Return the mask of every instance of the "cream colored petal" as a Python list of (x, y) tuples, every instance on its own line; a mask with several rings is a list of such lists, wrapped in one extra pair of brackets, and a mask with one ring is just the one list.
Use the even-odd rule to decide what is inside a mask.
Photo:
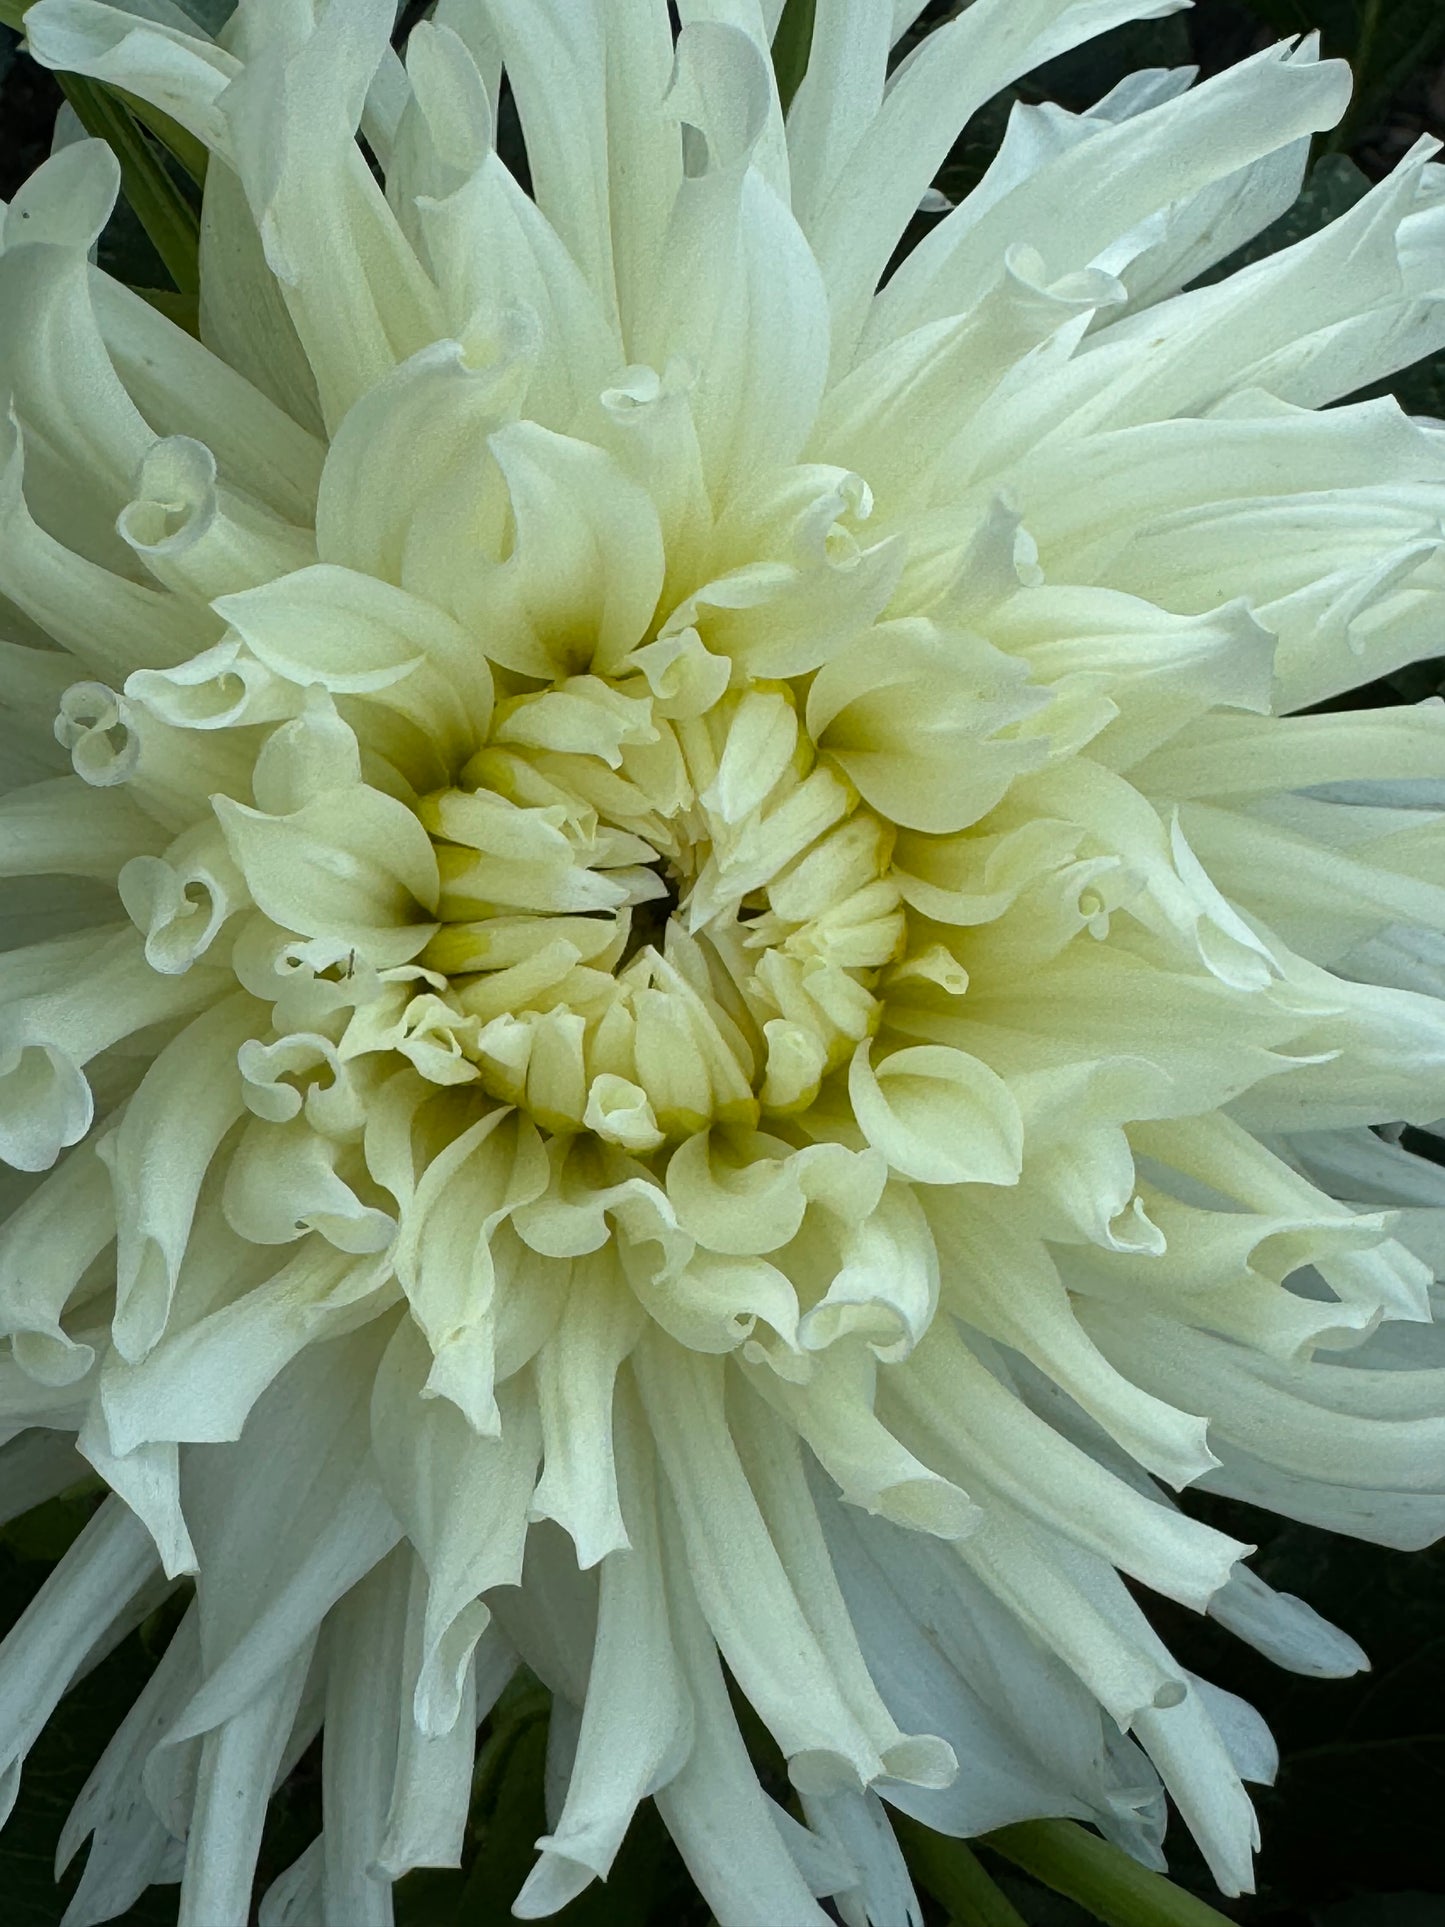
[(305, 937), (326, 937), (355, 947), (377, 967), (406, 963), (422, 949), (436, 926), (426, 919), (439, 889), (431, 841), (404, 805), (364, 784), (353, 789), (314, 798), (289, 814), (272, 816), (220, 797), (215, 806), (234, 857), (258, 906), (277, 922)]
[(227, 93), (224, 107), (234, 162), (261, 234), (268, 262), (279, 283), (316, 379), (324, 419), (333, 431), (352, 403), (401, 360), (441, 334), (436, 295), (353, 139), (371, 80), (388, 47), (393, 15), (385, 0), (327, 7), (306, 35), (288, 47), (273, 41), (253, 56)]
[(223, 484), (245, 491), (289, 523), (311, 525), (324, 452), (320, 437), (217, 355), (128, 288), (94, 270), (92, 274), (92, 295), (105, 344), (128, 393), (158, 435), (187, 435), (214, 452)]
[(80, 1146), (7, 1217), (0, 1233), (0, 1288), (4, 1295), (4, 1330), (13, 1339), (27, 1333), (35, 1343), (18, 1357), (34, 1374), (35, 1352), (42, 1346), (51, 1367), (45, 1379), (56, 1386), (81, 1376), (91, 1363), (60, 1322), (87, 1271), (115, 1237), (115, 1213), (107, 1174), (89, 1146)]
[(399, 1686), (413, 1555), (397, 1548), (337, 1606), (329, 1623), (322, 1772), (324, 1826), (321, 1839), (323, 1905), (359, 1927), (387, 1927), (391, 1910), (387, 1885), (370, 1871), (379, 1853), (397, 1757), (400, 1720), (406, 1715)]
[(235, 1069), (235, 1051), (263, 1017), (259, 1005), (243, 993), (224, 1000), (185, 1028), (155, 1059), (115, 1131), (101, 1140), (98, 1149), (113, 1181), (118, 1232), (115, 1335), (121, 1355), (132, 1361), (144, 1356), (163, 1331), (190, 1230), (198, 1193), (223, 1136), (241, 1114), (241, 1088)]
[[(380, 1877), (395, 1880), (418, 1865), (456, 1866), (460, 1863), (470, 1797), (477, 1721), (490, 1707), (516, 1665), (516, 1657), (493, 1624), (486, 1627), (476, 1652), (466, 1662), (459, 1688), (456, 1719), (446, 1732), (424, 1732), (412, 1711), (416, 1682), (426, 1660), (427, 1579), (420, 1560), (409, 1559), (411, 1581), (407, 1603), (400, 1688), (399, 1740), (395, 1773), (380, 1846), (373, 1867)], [(485, 1617), (485, 1608), (478, 1601), (470, 1611), (479, 1621)]]
[(485, 0), (484, 15), (499, 44), (523, 122), (537, 205), (579, 266), (609, 322), (617, 320), (617, 294), (609, 203), (607, 91), (607, 28), (601, 3), (564, 10), (555, 0)]
[[(52, 157), (27, 182), (4, 217), (5, 246), (0, 255), (0, 379), (11, 393), (16, 414), (70, 473), (117, 500), (154, 437), (115, 373), (91, 299), (87, 253), (107, 219), (119, 185), (118, 163), (103, 142), (87, 140)], [(63, 217), (54, 210), (56, 202), (72, 210)]]
[(249, 589), (315, 561), (315, 543), (309, 532), (289, 523), (218, 483), (216, 458), (204, 444), (179, 435), (156, 442), (142, 459), (132, 497), (118, 517), (118, 532), (156, 580), (166, 587), (208, 604), (217, 597)]
[(519, 1377), (500, 1390), (501, 1428), (498, 1439), (479, 1439), (449, 1401), (422, 1396), (431, 1353), (416, 1327), (406, 1319), (399, 1325), (377, 1376), (372, 1412), (372, 1440), (385, 1491), (427, 1571), (428, 1583), (414, 1700), (415, 1719), (423, 1734), (440, 1735), (456, 1725), (468, 1663), (489, 1616), (477, 1596), (492, 1586), (515, 1585), (520, 1579), (529, 1505), (541, 1448), (531, 1386)]
[(947, 1047), (912, 1047), (896, 1051), (872, 1066), (868, 1042), (860, 1043), (849, 1067), (849, 1090), (855, 1116), (870, 1144), (902, 1175), (926, 1183), (977, 1182), (1008, 1185), (1017, 1181), (1023, 1131), (1017, 1106), (1003, 1081), (977, 1059)]
[(965, 122), (987, 100), (1024, 72), (1126, 19), (1176, 11), (1172, 0), (1017, 0), (998, 0), (929, 34), (893, 72), (881, 108), (857, 140), (808, 232), (824, 271), (835, 321), (834, 366), (848, 367), (877, 284), (907, 224)]
[(213, 155), (208, 167), (202, 202), (199, 249), (201, 289), (199, 313), (200, 338), (206, 346), (312, 435), (321, 433), (322, 424), (315, 382), (279, 288), (266, 263), (259, 232), (235, 170)]
[(754, 1365), (749, 1380), (763, 1397), (786, 1416), (848, 1504), (912, 1529), (948, 1539), (960, 1538), (976, 1528), (982, 1515), (967, 1493), (911, 1453), (877, 1418), (873, 1409), (878, 1362), (861, 1343), (847, 1342), (832, 1347), (817, 1359), (811, 1377), (796, 1384)]
[(536, 1918), (555, 1910), (597, 1877), (606, 1878), (640, 1798), (673, 1780), (689, 1756), (694, 1745), (694, 1707), (674, 1644), (656, 1513), (656, 1478), (651, 1445), (630, 1392), (618, 1400), (615, 1420), (620, 1491), (626, 1543), (607, 1558), (601, 1568), (596, 1635), (577, 1747), (560, 1816), (538, 1843), (542, 1856), (519, 1893), (513, 1909), (523, 1918)]
[(186, 1927), (243, 1927), (249, 1912), (245, 1891), (246, 1871), (255, 1865), (270, 1793), (296, 1716), (312, 1655), (314, 1637), (266, 1683), (247, 1706), (207, 1733), (202, 1742), (178, 1919)]
[(701, 126), (710, 158), (706, 171), (681, 181), (664, 240), (656, 291), (633, 346), (656, 366), (679, 354), (699, 370), (693, 406), (706, 477), (717, 498), (750, 490), (759, 473), (796, 460), (807, 437), (826, 379), (829, 327), (827, 296), (816, 263), (790, 210), (747, 159), (765, 120), (771, 73), (752, 42), (737, 28), (702, 21), (683, 29), (672, 96), (677, 113)]
[(787, 116), (787, 143), (790, 167), (790, 204), (807, 232), (818, 210), (882, 102), (892, 25), (887, 11), (868, 0), (823, 0), (816, 7), (807, 69), (795, 93)]
[[(956, 1331), (938, 1324), (915, 1354), (906, 1373), (883, 1374), (881, 1406), (907, 1439), (920, 1438), (945, 1475), (954, 1475), (978, 1497), (987, 1517), (992, 1494), (1033, 1521), (1051, 1540), (1056, 1535), (1073, 1542), (1146, 1584), (1199, 1610), (1226, 1579), (1232, 1565), (1252, 1548), (1160, 1506), (1120, 1481), (1064, 1439), (993, 1378)], [(972, 1541), (958, 1541), (962, 1553)]]
[(309, 1347), (362, 1326), (393, 1302), (397, 1293), (383, 1289), (384, 1265), (355, 1259), (312, 1236), (268, 1278), (164, 1337), (135, 1364), (109, 1359), (102, 1375), (100, 1407), (111, 1449), (123, 1455), (166, 1441), (221, 1443), (238, 1440), (252, 1409), (291, 1362)]
[(7, 875), (53, 875), (88, 876), (113, 880), (120, 867), (137, 854), (158, 852), (167, 842), (162, 828), (126, 797), (106, 794), (67, 775), (13, 791), (0, 802), (0, 873)]
[(34, 523), (22, 495), (23, 443), (14, 414), (0, 421), (0, 590), (61, 645), (88, 666), (121, 679), (133, 668), (167, 666), (215, 639), (215, 618), (165, 593), (115, 575), (62, 546)]
[[(366, 1448), (367, 1397), (390, 1321), (383, 1320), (297, 1357), (257, 1403), (257, 1420), (235, 1444), (198, 1447), (186, 1453), (181, 1492), (201, 1571), (207, 1575), (200, 1589), (201, 1644), (206, 1672), (162, 1742), (168, 1750), (215, 1728), (254, 1701), (260, 1688), (310, 1640), (328, 1612), (398, 1543), (399, 1527), (382, 1497)], [(152, 1760), (152, 1772), (166, 1759), (163, 1752)]]
[(820, 1927), (829, 1917), (816, 1903), (780, 1833), (738, 1728), (714, 1641), (689, 1577), (689, 1553), (673, 1509), (662, 1506), (663, 1554), (680, 1666), (694, 1706), (695, 1746), (683, 1769), (654, 1797), (692, 1875), (712, 1905), (720, 1927), (750, 1927), (761, 1914), (779, 1927)]
[(514, 524), (513, 544), (504, 561), (477, 555), (448, 601), (454, 614), (479, 635), (483, 652), (497, 664), (546, 681), (590, 666), (608, 673), (646, 636), (662, 585), (664, 562), (657, 514), (644, 490), (598, 447), (519, 420), (493, 433), (488, 444), (504, 478)]
[(1206, 1443), (1206, 1420), (1150, 1396), (1107, 1362), (1078, 1322), (1061, 1279), (1043, 1243), (1034, 1241), (977, 1195), (966, 1202), (960, 1194), (935, 1188), (926, 1194), (925, 1205), (940, 1245), (946, 1303), (963, 1320), (1023, 1354), (1098, 1422), (1140, 1464), (1177, 1487), (1191, 1483), (1216, 1462)]
[(885, 1769), (873, 1742), (846, 1701), (770, 1535), (728, 1431), (723, 1406), (723, 1361), (703, 1360), (650, 1332), (633, 1361), (642, 1401), (681, 1524), (692, 1578), (711, 1630), (737, 1678), (781, 1745), (795, 1779), (816, 1787), (868, 1783)]
[(1088, 320), (1102, 318), (1124, 295), (1113, 276), (1092, 269), (1055, 278), (1046, 259), (1027, 243), (1007, 246), (1000, 269), (991, 258), (982, 285), (962, 313), (932, 317), (873, 350), (831, 388), (820, 413), (812, 445), (822, 456), (865, 472), (884, 507), (894, 512), (950, 497), (950, 469), (968, 459), (968, 419), (1044, 342), (1067, 343)]
[(127, 930), (98, 944), (92, 938), (85, 961), (78, 960), (68, 978), (10, 1004), (0, 1020), (0, 1059), (5, 1123), (0, 1145), (7, 1160), (24, 1169), (47, 1169), (62, 1147), (83, 1135), (93, 1116), (93, 1101), (82, 1068), (108, 1047), (148, 1026), (185, 1015), (215, 1001), (225, 979), (205, 965), (182, 976), (163, 976), (150, 969), (134, 932)]
[(612, 1254), (601, 1254), (573, 1265), (569, 1300), (556, 1330), (541, 1348), (533, 1367), (542, 1433), (544, 1470), (532, 1499), (530, 1517), (554, 1519), (572, 1538), (580, 1567), (587, 1569), (628, 1544), (613, 1462), (614, 1382), (619, 1367), (638, 1341), (644, 1323), (639, 1307), (627, 1291)]
[(78, 72), (123, 88), (163, 109), (210, 147), (226, 150), (225, 119), (217, 99), (240, 70), (240, 63), (194, 27), (179, 7), (163, 11), (104, 4), (99, 0), (48, 0), (30, 9), (25, 22), (28, 48), (41, 63), (61, 70)]
[(808, 731), (884, 818), (906, 827), (938, 833), (961, 829), (993, 809), (1016, 776), (1039, 765), (1045, 754), (1042, 744), (992, 739), (1043, 706), (1042, 693), (1028, 687), (1018, 665), (979, 639), (943, 629), (919, 617), (870, 630), (824, 665), (808, 692)]
[(1350, 95), (1350, 76), (1343, 62), (1303, 63), (1291, 59), (1287, 42), (1226, 69), (1187, 93), (1109, 126), (1030, 174), (1011, 191), (990, 199), (986, 212), (975, 213), (969, 199), (922, 240), (880, 298), (869, 328), (869, 340), (884, 340), (921, 323), (972, 307), (986, 286), (998, 257), (1020, 241), (1036, 246), (1054, 277), (1085, 266), (1142, 220), (1285, 144), (1335, 124)]
[(488, 667), (469, 635), (432, 604), (358, 572), (323, 562), (240, 593), (219, 598), (214, 608), (258, 660), (303, 688), (318, 683), (336, 695), (356, 695), (399, 713), (420, 728), (442, 767), (455, 768), (478, 744), (491, 718), (492, 682)]

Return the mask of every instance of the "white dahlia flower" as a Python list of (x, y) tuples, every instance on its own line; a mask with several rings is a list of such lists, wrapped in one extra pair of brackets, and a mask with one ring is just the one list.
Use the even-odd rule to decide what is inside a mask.
[[(983, 184), (883, 280), (904, 229), (966, 117), (1021, 72), (1167, 0), (978, 0), (888, 69), (919, 0), (820, 0), (809, 69), (784, 118), (768, 55), (779, 0), (648, 0), (442, 0), (395, 57), (392, 0), (246, 0), (214, 43), (167, 0), (39, 0), (26, 23), (34, 56), (158, 105), (208, 147), (199, 342), (90, 264), (118, 179), (98, 141), (57, 151), (7, 208), (0, 266), (0, 585), (5, 943), (0, 960), (0, 1149), (13, 1170), (0, 1237), (0, 1497), (13, 1515), (95, 1469), (108, 1496), (0, 1651), (3, 1792), (62, 1693), (188, 1573), (195, 1601), (78, 1801), (61, 1852), (91, 1846), (69, 1927), (119, 1913), (152, 1881), (181, 1880), (184, 1927), (241, 1927), (269, 1790), (323, 1727), (325, 1831), (271, 1890), (262, 1920), (381, 1927), (401, 1873), (459, 1855), (478, 1723), (523, 1662), (552, 1690), (548, 1831), (515, 1911), (545, 1916), (608, 1871), (637, 1804), (650, 1795), (722, 1927), (905, 1921), (914, 1903), (887, 1807), (959, 1837), (1035, 1815), (1075, 1815), (1157, 1865), (1168, 1790), (1225, 1892), (1246, 1889), (1271, 1741), (1251, 1708), (1176, 1664), (1124, 1580), (1210, 1614), (1287, 1667), (1345, 1675), (1364, 1655), (1170, 1496), (1193, 1484), (1390, 1546), (1417, 1547), (1445, 1526), (1445, 1342), (1429, 1320), (1445, 1178), (1387, 1127), (1445, 1113), (1445, 710), (1318, 707), (1441, 646), (1445, 432), (1383, 400), (1315, 412), (1445, 341), (1445, 177), (1428, 140), (1334, 226), (1221, 282), (1180, 291), (1291, 202), (1311, 136), (1342, 113), (1347, 71), (1287, 42), (1216, 77), (1138, 72), (1085, 115), (1022, 106)], [(724, 1667), (787, 1758), (794, 1812), (764, 1796), (735, 1722)], [(491, 138), (504, 71), (527, 138), (529, 193)]]

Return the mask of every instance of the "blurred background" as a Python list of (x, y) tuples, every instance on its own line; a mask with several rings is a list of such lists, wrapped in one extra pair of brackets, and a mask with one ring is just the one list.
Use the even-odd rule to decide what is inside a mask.
[[(1221, 1902), (1177, 1819), (1167, 1841), (1173, 1878), (1243, 1927), (1445, 1927), (1445, 1547), (1409, 1556), (1337, 1539), (1225, 1500), (1186, 1494), (1189, 1509), (1259, 1548), (1254, 1567), (1275, 1587), (1300, 1594), (1363, 1644), (1374, 1669), (1350, 1682), (1317, 1682), (1283, 1674), (1211, 1624), (1151, 1596), (1146, 1605), (1182, 1663), (1251, 1700), (1269, 1720), (1282, 1752), (1278, 1785), (1256, 1793), (1264, 1841), (1257, 1896)], [(1345, 122), (1317, 144), (1304, 194), (1293, 210), (1229, 265), (1260, 257), (1309, 233), (1347, 208), (1427, 131), (1445, 135), (1445, 0), (1199, 0), (1193, 11), (1120, 29), (1040, 71), (984, 108), (964, 132), (938, 182), (955, 201), (985, 172), (1014, 101), (1049, 99), (1081, 111), (1136, 68), (1195, 64), (1208, 75), (1289, 33), (1319, 29), (1325, 51), (1351, 61), (1357, 88)], [(179, 1611), (172, 1606), (133, 1635), (66, 1701), (29, 1758), (14, 1819), (0, 1836), (0, 1919), (6, 1927), (57, 1927), (77, 1873), (53, 1885), (54, 1846), (70, 1804), (170, 1635)], [(544, 1826), (541, 1786), (546, 1724), (546, 1695), (526, 1683), (511, 1690), (483, 1730), (467, 1862), (459, 1872), (414, 1875), (398, 1889), (398, 1927), (486, 1927), (505, 1920)], [(556, 1917), (563, 1927), (706, 1927), (707, 1917), (651, 1809), (634, 1828), (611, 1879)], [(56, 80), (18, 52), (16, 34), (0, 27), (0, 197), (7, 198), (49, 150), (61, 96)], [(0, 1633), (14, 1621), (95, 1505), (97, 1493), (77, 1491), (0, 1530)], [(312, 1748), (273, 1803), (258, 1890), (306, 1846), (320, 1824), (319, 1750)], [(984, 1846), (979, 1856), (1028, 1927), (1085, 1927), (1095, 1916), (1031, 1880)], [(100, 247), (102, 264), (133, 285), (164, 290), (172, 284), (137, 221), (122, 204)], [(1445, 355), (1383, 383), (1411, 413), (1445, 416)], [(1439, 694), (1445, 665), (1419, 665), (1350, 699), (1356, 706)], [(177, 1889), (156, 1889), (124, 1918), (135, 1927), (172, 1927)], [(754, 1721), (746, 1727), (778, 1797), (787, 1799), (786, 1776)], [(214, 27), (230, 12), (230, 0), (182, 0), (190, 13)], [(503, 118), (503, 154), (524, 168), (514, 125)], [(932, 4), (909, 39), (958, 7)], [(925, 1895), (930, 1927), (951, 1917)], [(403, 6), (399, 33), (426, 10)], [(921, 215), (908, 243), (928, 229)]]

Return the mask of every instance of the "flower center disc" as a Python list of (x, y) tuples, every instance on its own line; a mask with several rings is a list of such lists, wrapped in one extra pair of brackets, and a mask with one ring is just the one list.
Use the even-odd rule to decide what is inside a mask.
[(876, 1024), (876, 973), (900, 953), (905, 928), (897, 886), (884, 878), (892, 836), (836, 771), (818, 763), (786, 685), (659, 695), (644, 677), (580, 676), (499, 701), (486, 744), (466, 763), (455, 786), (426, 796), (418, 812), (435, 845), (440, 876), (439, 929), (420, 957), (449, 1016), (431, 1012), (488, 1093), (522, 1107), (551, 1132), (588, 1131), (640, 1154), (718, 1122), (755, 1126), (761, 1113), (800, 1110)]

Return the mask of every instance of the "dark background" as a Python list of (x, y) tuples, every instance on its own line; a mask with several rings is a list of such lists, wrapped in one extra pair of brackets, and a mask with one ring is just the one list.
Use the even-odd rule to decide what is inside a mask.
[[(1257, 1795), (1265, 1844), (1255, 1898), (1221, 1902), (1178, 1822), (1169, 1838), (1173, 1876), (1243, 1927), (1445, 1927), (1445, 1554), (1402, 1555), (1327, 1536), (1236, 1504), (1192, 1495), (1191, 1509), (1260, 1548), (1254, 1566), (1270, 1583), (1303, 1596), (1365, 1645), (1374, 1669), (1352, 1682), (1312, 1682), (1282, 1673), (1204, 1620), (1153, 1599), (1150, 1614), (1185, 1664), (1250, 1699), (1265, 1714), (1281, 1746), (1279, 1784)], [(1209, 74), (1289, 32), (1320, 27), (1327, 51), (1350, 57), (1358, 78), (1355, 102), (1342, 127), (1320, 141), (1307, 191), (1296, 209), (1248, 251), (1252, 258), (1302, 236), (1339, 212), (1392, 166), (1424, 130), (1445, 131), (1445, 0), (1201, 0), (1194, 12), (1123, 28), (1045, 70), (974, 117), (939, 181), (957, 199), (987, 166), (1014, 98), (1051, 98), (1079, 110), (1136, 67), (1196, 62)], [(52, 1886), (53, 1845), (70, 1802), (168, 1637), (175, 1615), (165, 1612), (131, 1638), (63, 1706), (30, 1756), (15, 1817), (0, 1839), (0, 1918), (7, 1927), (55, 1927), (76, 1875)], [(473, 1832), (462, 1872), (413, 1876), (397, 1893), (401, 1927), (482, 1927), (505, 1920), (542, 1826), (540, 1784), (546, 1704), (525, 1689), (510, 1696), (483, 1734)], [(558, 1917), (568, 1927), (701, 1927), (707, 1919), (650, 1808), (635, 1826), (612, 1878)], [(7, 198), (46, 153), (60, 96), (53, 78), (16, 53), (15, 36), (0, 28), (0, 197)], [(0, 1532), (0, 1629), (14, 1621), (96, 1501), (82, 1493), (44, 1508)], [(263, 1884), (304, 1848), (319, 1823), (319, 1762), (314, 1748), (275, 1800), (261, 1859)], [(982, 1856), (1031, 1927), (1079, 1927), (1090, 1917), (984, 1852)], [(134, 283), (165, 287), (166, 277), (136, 224), (122, 209), (102, 246), (105, 263)], [(1413, 412), (1445, 415), (1445, 357), (1387, 383)], [(1440, 689), (1440, 665), (1422, 665), (1355, 701), (1413, 700)], [(124, 1918), (136, 1927), (175, 1922), (176, 1889), (154, 1890)], [(950, 9), (932, 6), (920, 26)]]

